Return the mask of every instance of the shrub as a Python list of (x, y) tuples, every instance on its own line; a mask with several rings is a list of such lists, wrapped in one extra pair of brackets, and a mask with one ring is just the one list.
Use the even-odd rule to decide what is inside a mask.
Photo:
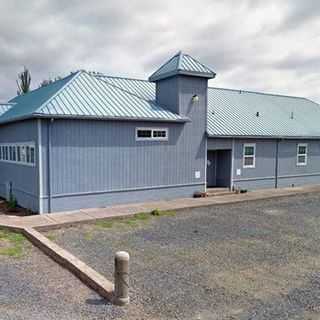
[(160, 216), (160, 211), (157, 209), (155, 209), (151, 211), (150, 214), (154, 216)]
[(10, 195), (10, 198), (8, 202), (8, 208), (11, 209), (16, 209), (17, 207), (17, 202), (16, 198), (12, 195)]

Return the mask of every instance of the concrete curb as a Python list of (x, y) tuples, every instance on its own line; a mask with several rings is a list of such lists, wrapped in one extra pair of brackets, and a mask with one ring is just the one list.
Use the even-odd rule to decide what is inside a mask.
[(98, 220), (112, 218), (122, 218), (134, 215), (139, 212), (148, 212), (154, 209), (165, 210), (178, 210), (185, 209), (218, 205), (222, 205), (276, 198), (293, 196), (301, 194), (316, 193), (320, 193), (320, 185), (298, 187), (292, 188), (270, 189), (259, 190), (242, 194), (236, 194), (193, 199), (193, 198), (178, 199), (166, 201), (159, 201), (112, 206), (103, 208), (83, 209), (76, 211), (55, 213), (31, 216), (24, 217), (0, 216), (0, 226), (11, 228), (33, 228), (39, 231), (46, 231), (63, 227), (86, 223), (93, 223)]
[(30, 241), (42, 251), (63, 267), (67, 269), (83, 282), (86, 285), (95, 291), (101, 296), (111, 301), (113, 300), (114, 284), (80, 260), (67, 251), (63, 249), (51, 241), (33, 228), (26, 228), (21, 231)]

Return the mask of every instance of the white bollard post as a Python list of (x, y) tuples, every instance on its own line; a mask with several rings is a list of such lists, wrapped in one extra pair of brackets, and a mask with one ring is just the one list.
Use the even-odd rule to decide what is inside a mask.
[(116, 253), (115, 258), (115, 271), (114, 278), (115, 282), (114, 301), (115, 304), (121, 306), (125, 305), (129, 303), (129, 263), (130, 257), (128, 253), (124, 251), (120, 251)]

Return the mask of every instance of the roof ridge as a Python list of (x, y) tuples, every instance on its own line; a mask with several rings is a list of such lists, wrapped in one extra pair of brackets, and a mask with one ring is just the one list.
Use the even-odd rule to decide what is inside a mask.
[(231, 91), (242, 93), (248, 93), (265, 95), (272, 96), (285, 97), (289, 98), (304, 99), (313, 102), (313, 101), (305, 97), (301, 96), (297, 96), (287, 95), (275, 93), (265, 92), (248, 90), (238, 89), (227, 88), (219, 87), (208, 87), (208, 89), (220, 90)]
[[(15, 96), (11, 99), (10, 99), (8, 103), (12, 103), (13, 102), (9, 102), (16, 98), (20, 96), (25, 96), (31, 93), (33, 93), (40, 90), (44, 88), (43, 86), (40, 86), (36, 88), (31, 90), (26, 93), (25, 93), (18, 95)], [(50, 83), (46, 86), (45, 87), (49, 86), (53, 84), (57, 84), (55, 83), (65, 80), (66, 78), (71, 76), (75, 74), (80, 71), (78, 71), (73, 73), (72, 73), (60, 79), (58, 79), (54, 81), (51, 83)]]
[[(149, 103), (155, 104), (154, 101), (150, 100), (148, 100), (134, 93), (124, 89), (124, 88), (118, 86), (112, 83), (110, 83), (106, 81), (100, 79), (96, 79), (99, 81), (103, 81), (106, 85), (111, 86), (115, 88), (124, 92), (133, 96)], [(156, 105), (159, 107), (161, 106)], [(133, 80), (135, 79), (130, 79)], [(142, 81), (144, 81), (143, 79)], [(150, 81), (149, 83), (151, 83)]]
[(194, 61), (199, 64), (206, 69), (207, 69), (211, 72), (216, 75), (216, 73), (210, 68), (201, 62), (197, 59), (196, 59), (190, 55), (186, 53), (185, 52), (184, 56), (187, 56)]
[(58, 81), (65, 79), (70, 76), (72, 75), (72, 77), (56, 92), (48, 99), (39, 106), (33, 113), (37, 113), (42, 111), (40, 110), (46, 105), (49, 103), (61, 93), (67, 86), (77, 78), (78, 78), (80, 74), (84, 73), (88, 73), (86, 71), (80, 70), (72, 74), (67, 76), (62, 79), (61, 79)]
[(131, 80), (145, 82), (152, 84), (154, 84), (146, 79), (133, 78), (129, 77), (119, 76), (112, 76), (101, 73), (99, 74), (93, 75), (89, 74), (97, 78), (104, 78), (102, 77), (117, 79)]
[(149, 78), (151, 78), (156, 74), (165, 66), (168, 64), (175, 58), (179, 55), (181, 51), (180, 51), (173, 56), (163, 63), (161, 65), (157, 70), (153, 72)]

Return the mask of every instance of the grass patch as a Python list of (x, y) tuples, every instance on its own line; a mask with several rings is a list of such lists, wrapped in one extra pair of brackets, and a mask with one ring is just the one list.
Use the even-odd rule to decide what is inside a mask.
[(99, 220), (95, 222), (95, 226), (102, 228), (112, 228), (112, 227), (114, 223), (114, 219), (109, 219), (107, 220)]
[(22, 256), (25, 239), (25, 238), (22, 234), (18, 233), (12, 232), (8, 230), (0, 228), (0, 255), (5, 256), (14, 257), (18, 257)]
[(93, 238), (93, 232), (88, 231), (84, 233), (84, 239), (88, 241), (91, 241)]
[(151, 219), (158, 217), (165, 216), (175, 216), (176, 212), (171, 210), (165, 211), (161, 211), (156, 209), (149, 212), (141, 212), (131, 216), (124, 218), (115, 218), (103, 220), (99, 220), (95, 222), (95, 227), (110, 229), (114, 227), (121, 227), (126, 226), (133, 227), (140, 226), (146, 223)]
[(57, 236), (53, 233), (47, 233), (46, 236), (49, 240), (54, 241), (56, 240)]
[(160, 215), (158, 216), (176, 216), (176, 212), (173, 210), (167, 210), (165, 211), (160, 211)]

